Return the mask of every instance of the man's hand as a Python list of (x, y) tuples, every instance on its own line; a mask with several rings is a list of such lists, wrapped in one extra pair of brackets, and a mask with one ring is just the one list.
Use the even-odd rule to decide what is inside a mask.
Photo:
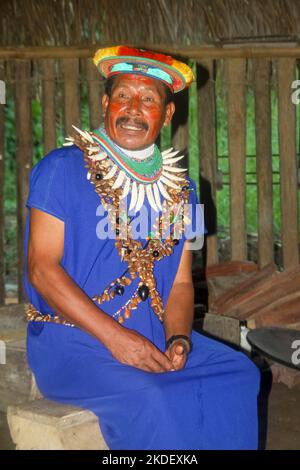
[(155, 372), (164, 372), (172, 370), (173, 368), (171, 361), (166, 354), (162, 353), (157, 347), (146, 338), (137, 332), (133, 330), (123, 327), (113, 341), (108, 346), (113, 356), (120, 362), (146, 371)]
[(178, 339), (173, 342), (165, 352), (166, 356), (171, 360), (173, 367), (173, 369), (178, 370), (182, 369), (185, 365), (187, 360), (188, 354), (188, 348), (187, 344), (188, 343), (183, 340)]

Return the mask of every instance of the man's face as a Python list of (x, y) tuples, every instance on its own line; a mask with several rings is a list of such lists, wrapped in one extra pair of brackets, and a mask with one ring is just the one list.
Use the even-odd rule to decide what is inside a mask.
[(105, 127), (108, 135), (115, 143), (121, 147), (131, 150), (137, 150), (145, 148), (155, 142), (163, 125), (168, 125), (170, 122), (175, 109), (174, 103), (165, 104), (165, 91), (164, 86), (159, 80), (142, 76), (131, 74), (120, 74), (115, 77), (112, 88), (111, 97), (104, 95), (102, 101)]

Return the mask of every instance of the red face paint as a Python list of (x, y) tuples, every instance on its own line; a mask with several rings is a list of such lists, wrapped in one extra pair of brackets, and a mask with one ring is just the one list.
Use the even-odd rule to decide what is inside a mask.
[(132, 74), (119, 74), (115, 79), (110, 99), (105, 95), (103, 104), (105, 114), (104, 118), (106, 130), (110, 138), (116, 142), (121, 147), (132, 150), (142, 149), (154, 143), (164, 123), (168, 124), (172, 114), (169, 116), (169, 105), (165, 106), (165, 92), (162, 83), (155, 79)]

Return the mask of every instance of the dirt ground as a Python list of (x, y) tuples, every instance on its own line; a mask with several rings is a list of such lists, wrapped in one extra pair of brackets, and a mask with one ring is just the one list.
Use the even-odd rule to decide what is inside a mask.
[(300, 450), (300, 390), (292, 389), (289, 390), (284, 384), (274, 384), (272, 387), (269, 399), (268, 408), (268, 416), (267, 443), (266, 448), (269, 450)]

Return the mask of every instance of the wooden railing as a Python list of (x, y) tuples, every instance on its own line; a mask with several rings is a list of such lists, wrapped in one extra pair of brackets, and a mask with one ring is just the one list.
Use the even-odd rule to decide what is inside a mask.
[[(258, 204), (258, 248), (259, 264), (263, 266), (274, 260), (272, 167), (270, 78), (271, 70), (276, 71), (279, 117), (280, 174), (283, 268), (288, 268), (299, 264), (299, 223), (296, 136), (296, 107), (291, 100), (292, 84), (296, 77), (296, 60), (300, 55), (300, 48), (287, 46), (248, 46), (216, 48), (210, 47), (178, 49), (167, 47), (163, 50), (180, 53), (197, 61), (199, 77), (205, 69), (208, 80), (200, 82), (198, 93), (198, 106), (205, 118), (199, 120), (198, 129), (201, 166), (201, 179), (207, 183), (208, 191), (203, 188), (202, 201), (205, 207), (209, 196), (210, 202), (207, 207), (217, 207), (216, 200), (217, 186), (216, 181), (217, 163), (216, 106), (215, 71), (222, 65), (227, 97), (227, 117), (230, 183), (230, 220), (231, 260), (247, 260), (246, 201), (246, 108), (247, 68), (250, 63), (254, 72), (253, 85), (255, 100), (256, 164)], [(33, 125), (31, 111), (33, 68), (39, 70), (38, 86), (41, 91), (43, 138), (44, 154), (57, 146), (56, 126), (57, 114), (63, 112), (65, 135), (72, 133), (72, 124), (80, 126), (80, 95), (82, 82), (87, 86), (91, 129), (96, 128), (101, 121), (101, 96), (103, 92), (103, 82), (90, 58), (94, 50), (94, 46), (90, 48), (0, 48), (0, 80), (4, 78), (3, 65), (9, 63), (13, 66), (13, 79), (6, 86), (14, 89), (16, 129), (18, 260), (18, 286), (19, 302), (25, 299), (23, 284), (23, 241), (26, 213), (25, 202), (28, 192), (29, 173), (32, 167), (33, 149)], [(0, 292), (0, 304), (5, 302), (4, 277), (4, 221), (3, 198), (4, 166), (4, 106), (0, 105)], [(185, 115), (178, 111), (173, 123), (172, 139), (175, 146), (181, 149), (188, 148), (188, 111)], [(218, 234), (212, 230), (207, 238), (207, 264), (218, 263)], [(56, 95), (58, 76), (63, 88), (63, 109), (56, 109)], [(188, 110), (188, 92), (176, 97), (177, 109)]]

